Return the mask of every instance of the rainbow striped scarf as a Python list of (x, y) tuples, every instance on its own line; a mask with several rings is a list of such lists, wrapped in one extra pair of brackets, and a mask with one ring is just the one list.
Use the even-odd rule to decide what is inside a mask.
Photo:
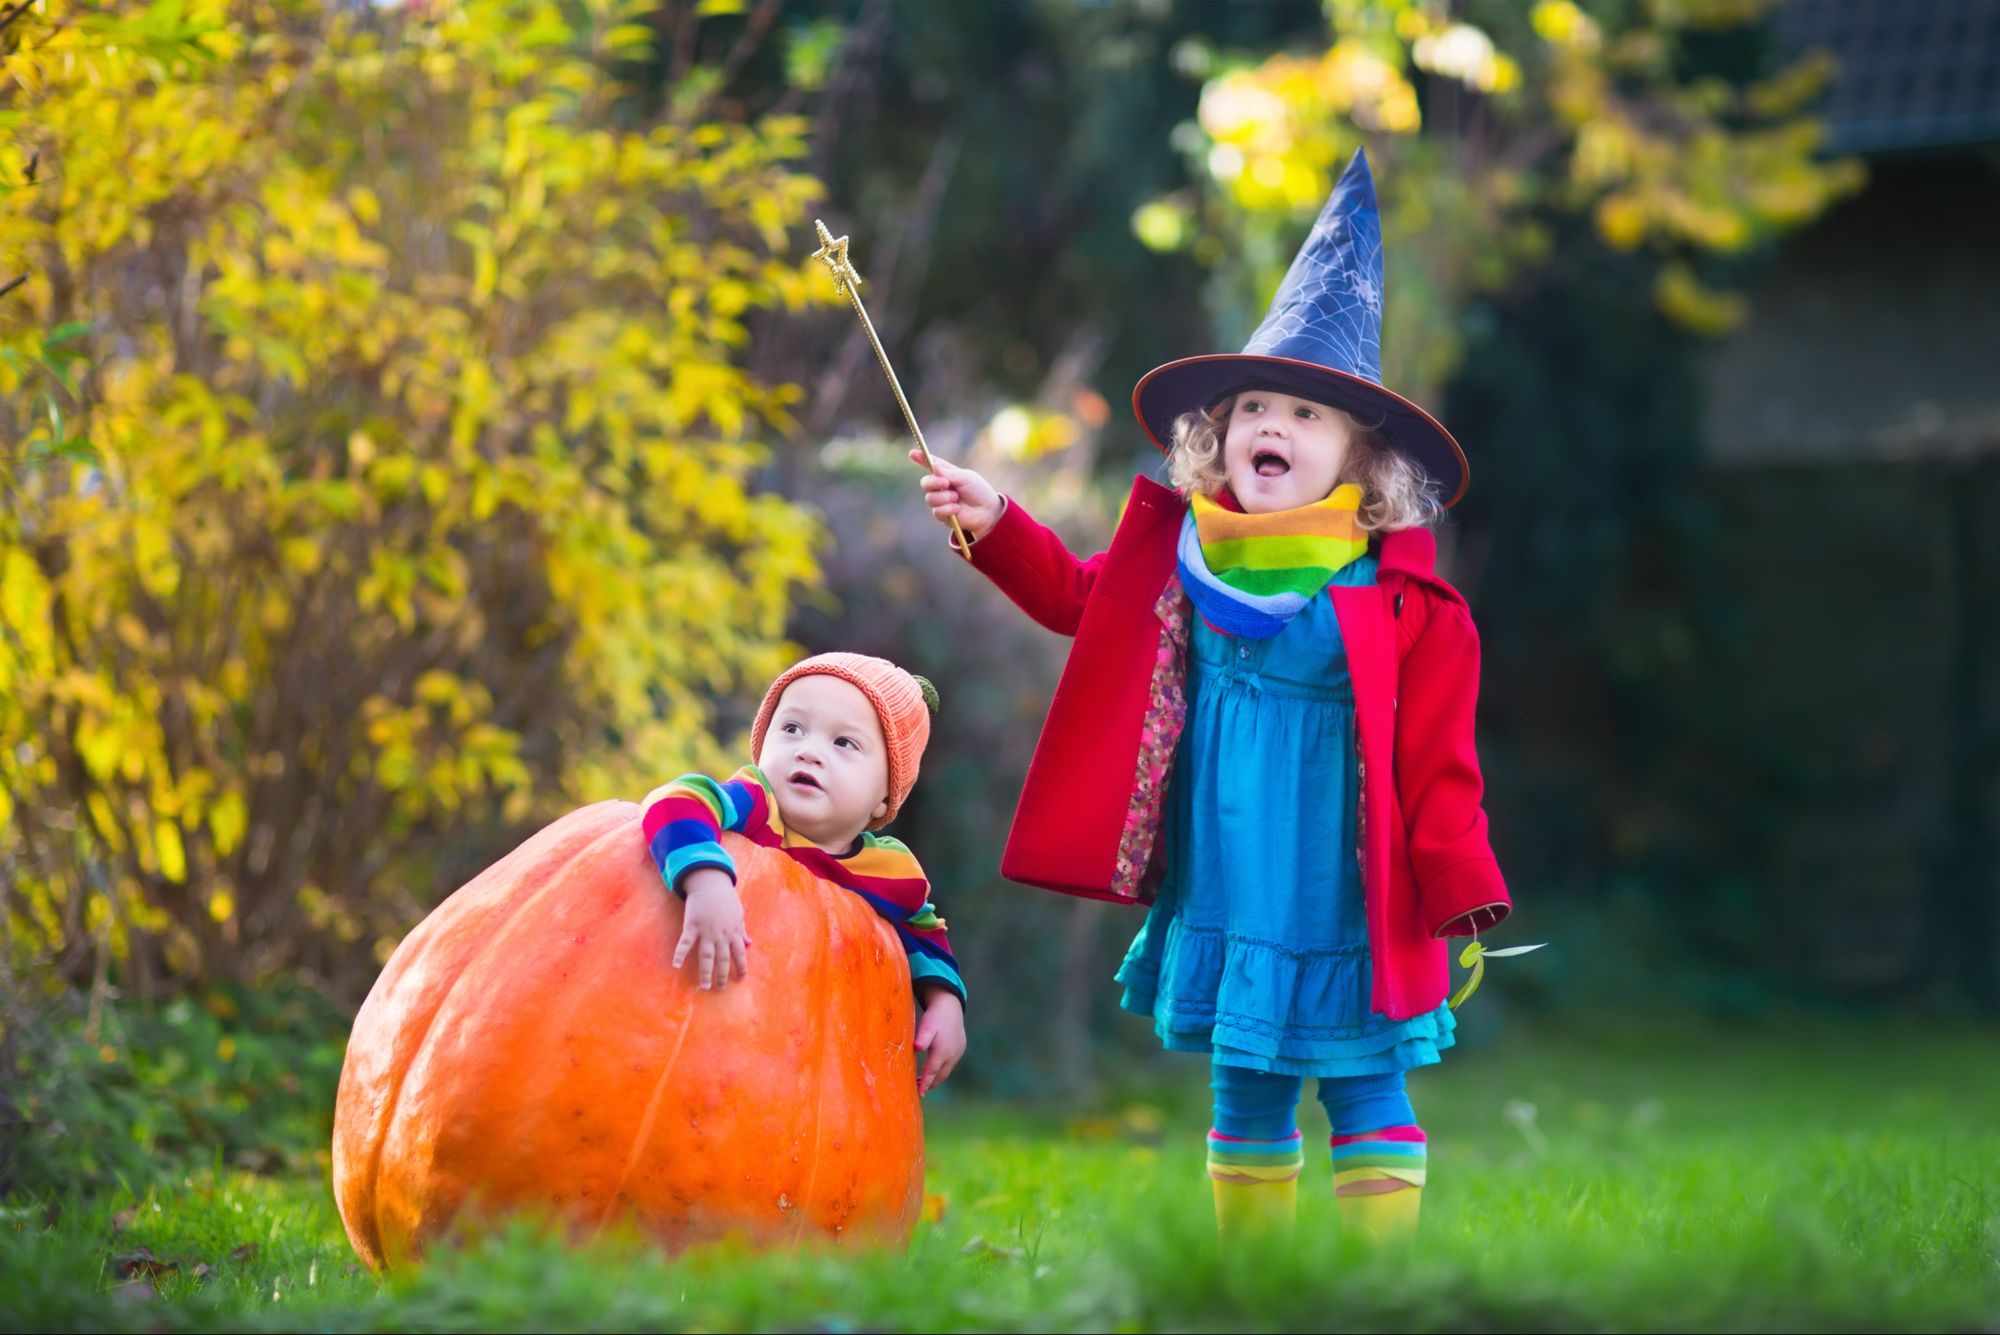
[(1201, 494), (1194, 497), (1179, 540), (1178, 563), (1181, 582), (1203, 620), (1218, 633), (1248, 639), (1273, 638), (1341, 569), (1366, 552), (1369, 541), (1356, 516), (1362, 493), (1355, 484), (1342, 484), (1321, 502), (1280, 512), (1255, 515), (1232, 511)]

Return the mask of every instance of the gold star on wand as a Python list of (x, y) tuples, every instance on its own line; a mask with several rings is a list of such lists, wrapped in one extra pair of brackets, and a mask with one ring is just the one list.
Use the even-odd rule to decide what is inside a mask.
[[(832, 237), (824, 222), (816, 219), (815, 225), (822, 246), (811, 255), (825, 263), (837, 287), (849, 300), (870, 342), (926, 464), (935, 475), (938, 471), (923, 435), (859, 294), (862, 280), (850, 262), (848, 254), (849, 237)], [(954, 547), (965, 560), (971, 561), (970, 544), (956, 516), (951, 519)]]

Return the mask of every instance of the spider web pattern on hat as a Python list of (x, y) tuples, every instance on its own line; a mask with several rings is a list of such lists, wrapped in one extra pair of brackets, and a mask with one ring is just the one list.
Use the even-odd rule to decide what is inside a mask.
[[(1308, 238), (1295, 257), (1267, 315), (1244, 348), (1244, 354), (1276, 354), (1339, 367), (1379, 385), (1381, 381), (1379, 331), (1384, 295), (1384, 265), (1379, 216), (1374, 201), (1373, 183), (1365, 165), (1357, 158), (1358, 171), (1351, 166), (1326, 204)], [(1308, 348), (1317, 348), (1321, 356), (1302, 356)]]

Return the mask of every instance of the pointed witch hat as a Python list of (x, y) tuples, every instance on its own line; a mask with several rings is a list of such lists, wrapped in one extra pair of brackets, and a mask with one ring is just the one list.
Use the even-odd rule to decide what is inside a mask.
[(1364, 153), (1358, 149), (1284, 278), (1269, 311), (1240, 354), (1216, 354), (1174, 360), (1151, 371), (1134, 387), (1133, 410), (1157, 447), (1170, 451), (1175, 418), (1253, 387), (1288, 394), (1344, 409), (1365, 424), (1380, 423), (1383, 433), (1436, 483), (1446, 508), (1462, 497), (1470, 476), (1464, 452), (1452, 436), (1429, 412), (1381, 385), (1379, 336), (1384, 288), (1380, 223), (1373, 181)]

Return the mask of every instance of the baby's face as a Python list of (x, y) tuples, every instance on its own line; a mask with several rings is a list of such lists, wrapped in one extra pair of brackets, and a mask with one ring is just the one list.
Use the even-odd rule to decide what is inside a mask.
[(1336, 486), (1351, 443), (1351, 422), (1344, 412), (1320, 403), (1275, 392), (1251, 390), (1235, 397), (1224, 436), (1223, 462), (1230, 488), (1247, 514), (1270, 513), (1312, 504), (1325, 499)]
[(887, 813), (888, 756), (880, 721), (864, 692), (838, 677), (816, 674), (797, 678), (783, 691), (756, 761), (771, 785), (784, 825), (830, 852), (845, 853), (867, 826)]

